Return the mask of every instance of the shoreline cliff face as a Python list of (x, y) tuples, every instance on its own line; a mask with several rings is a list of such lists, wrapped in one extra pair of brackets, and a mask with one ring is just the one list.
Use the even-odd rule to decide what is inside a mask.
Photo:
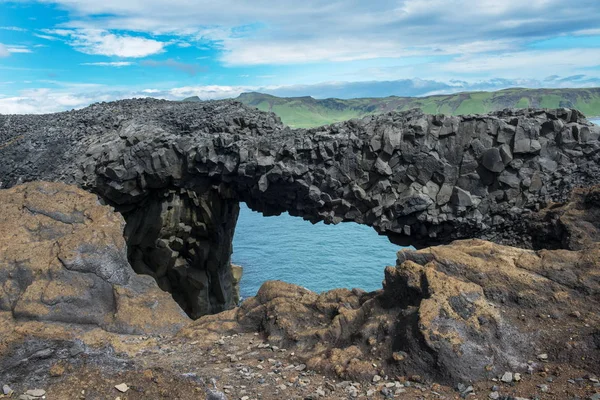
[(286, 128), (274, 114), (261, 112), (232, 101), (184, 103), (142, 99), (98, 104), (77, 111), (39, 116), (0, 116), (0, 155), (4, 161), (0, 167), (0, 180), (8, 187), (20, 181), (41, 179), (73, 183), (95, 193), (125, 217), (130, 262), (136, 271), (153, 276), (162, 288), (172, 292), (180, 305), (194, 318), (233, 307), (235, 302), (230, 252), (240, 201), (267, 215), (284, 212), (327, 223), (353, 221), (371, 226), (397, 243), (419, 247), (448, 243), (457, 239), (478, 238), (525, 248), (562, 248), (563, 239), (556, 231), (545, 230), (535, 213), (553, 201), (565, 201), (573, 188), (600, 183), (598, 157), (600, 129), (574, 110), (508, 110), (490, 114), (455, 117), (423, 114), (419, 110), (385, 114), (307, 130)]

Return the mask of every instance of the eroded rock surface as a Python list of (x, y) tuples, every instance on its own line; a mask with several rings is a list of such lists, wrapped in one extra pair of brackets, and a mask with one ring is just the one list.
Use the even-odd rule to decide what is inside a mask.
[[(201, 338), (214, 341), (222, 334), (258, 331), (265, 332), (269, 343), (292, 351), (311, 368), (336, 374), (339, 378), (369, 380), (373, 375), (408, 376), (415, 374), (441, 382), (457, 382), (492, 378), (506, 371), (527, 371), (528, 360), (536, 360), (538, 354), (545, 353), (555, 360), (598, 373), (600, 306), (600, 248), (583, 251), (536, 251), (517, 249), (480, 240), (467, 240), (422, 250), (400, 252), (397, 266), (387, 268), (383, 290), (372, 293), (343, 289), (316, 294), (301, 287), (277, 281), (264, 283), (255, 298), (245, 301), (239, 309), (201, 318), (180, 333), (191, 340)], [(542, 330), (540, 324), (550, 328)]]
[(337, 222), (352, 221), (369, 225), (396, 242), (419, 247), (474, 237), (525, 248), (561, 247), (563, 240), (538, 241), (540, 225), (536, 212), (552, 202), (564, 201), (573, 188), (600, 183), (598, 158), (600, 127), (590, 124), (578, 111), (568, 109), (503, 111), (485, 115), (459, 116), (427, 115), (417, 110), (369, 117), (307, 130), (286, 128), (274, 114), (261, 112), (232, 101), (185, 103), (143, 99), (97, 104), (78, 111), (39, 116), (24, 115), (0, 116), (0, 181), (9, 186), (21, 180), (45, 179), (72, 182), (100, 195), (105, 201), (115, 206), (128, 222), (127, 236), (131, 243), (129, 257), (136, 270), (154, 276), (162, 287), (173, 291), (180, 304), (193, 316), (230, 308), (234, 303), (233, 275), (228, 257), (240, 200), (267, 215), (287, 212), (314, 221)]
[[(54, 396), (80, 394), (82, 387), (101, 398), (110, 397), (116, 384), (134, 382), (131, 398), (177, 395), (182, 398), (197, 398), (202, 379), (216, 377), (231, 394), (265, 393), (264, 399), (274, 399), (292, 393), (301, 397), (313, 396), (315, 390), (332, 398), (347, 398), (349, 383), (318, 388), (310, 384), (323, 385), (332, 378), (356, 381), (356, 391), (370, 397), (392, 387), (406, 398), (421, 398), (425, 389), (451, 396), (458, 383), (472, 383), (479, 390), (489, 390), (491, 379), (513, 372), (537, 383), (523, 390), (511, 381), (499, 389), (503, 393), (533, 393), (542, 385), (555, 385), (545, 380), (551, 370), (568, 387), (564, 370), (594, 379), (600, 372), (600, 252), (597, 215), (599, 186), (575, 191), (570, 202), (552, 205), (539, 213), (545, 233), (557, 227), (573, 250), (530, 250), (504, 246), (477, 239), (456, 241), (448, 245), (399, 252), (396, 266), (386, 268), (382, 290), (371, 292), (343, 289), (316, 294), (298, 286), (276, 281), (264, 283), (256, 297), (246, 300), (241, 307), (190, 322), (169, 295), (159, 290), (152, 277), (136, 275), (127, 263), (122, 218), (106, 206), (98, 205), (96, 196), (65, 184), (31, 183), (0, 191), (0, 203), (5, 211), (0, 218), (0, 381), (22, 392), (33, 387), (46, 389)], [(590, 392), (584, 385), (576, 393)]]
[[(552, 214), (572, 242), (576, 235), (578, 240), (574, 250), (529, 250), (500, 245), (477, 239), (456, 241), (448, 245), (399, 252), (396, 266), (386, 268), (382, 291), (368, 293), (357, 290), (337, 289), (319, 295), (301, 287), (277, 281), (266, 282), (255, 297), (245, 301), (239, 309), (213, 316), (204, 317), (184, 329), (180, 334), (190, 338), (211, 338), (224, 333), (263, 331), (270, 343), (295, 352), (309, 367), (333, 373), (344, 379), (368, 379), (378, 373), (392, 376), (416, 374), (440, 381), (457, 382), (496, 377), (504, 371), (526, 371), (531, 360), (538, 360), (538, 354), (545, 354), (553, 360), (597, 373), (600, 357), (600, 246), (597, 240), (598, 187), (576, 191), (569, 203), (543, 210), (540, 215)], [(594, 229), (581, 230), (582, 224)]]
[(535, 214), (532, 220), (531, 229), (534, 239), (538, 243), (538, 247), (547, 249), (556, 248), (575, 250), (581, 250), (594, 247), (594, 243), (600, 242), (600, 188), (595, 186), (586, 188), (577, 188), (573, 190), (570, 201), (563, 203), (551, 203), (546, 208)]
[(120, 215), (112, 211), (110, 207), (100, 205), (96, 196), (75, 187), (60, 183), (34, 182), (0, 191), (2, 210), (0, 214), (0, 314), (5, 330), (16, 324), (28, 321), (38, 321), (76, 325), (119, 333), (154, 334), (173, 333), (189, 320), (167, 293), (160, 290), (152, 278), (135, 274), (128, 263), (125, 242), (123, 235), (124, 221)]
[(128, 222), (125, 231), (129, 256), (133, 269), (138, 273), (153, 276), (162, 289), (172, 293), (175, 299), (186, 312), (193, 318), (233, 308), (239, 301), (239, 282), (241, 274), (240, 267), (231, 267), (232, 242), (239, 209), (239, 202), (221, 198), (216, 191), (212, 190), (202, 194), (189, 190), (173, 190), (158, 191), (148, 196), (134, 209), (126, 214)]

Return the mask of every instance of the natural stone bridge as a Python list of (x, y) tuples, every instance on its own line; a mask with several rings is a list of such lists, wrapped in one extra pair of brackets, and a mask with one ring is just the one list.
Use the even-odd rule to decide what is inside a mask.
[(418, 111), (386, 114), (307, 130), (286, 128), (275, 115), (254, 110), (233, 101), (182, 103), (146, 99), (97, 104), (82, 110), (41, 116), (25, 115), (0, 116), (0, 179), (5, 187), (29, 180), (58, 180), (79, 185), (96, 193), (125, 216), (129, 258), (136, 272), (152, 275), (164, 290), (168, 290), (192, 317), (223, 310), (235, 305), (234, 278), (230, 264), (231, 244), (241, 200), (267, 216), (285, 212), (314, 221), (333, 223), (352, 221), (370, 226), (396, 243), (418, 246), (443, 243), (462, 238), (481, 238), (522, 247), (562, 247), (561, 228), (539, 219), (535, 212), (552, 201), (563, 201), (573, 187), (600, 183), (599, 152), (600, 127), (589, 124), (579, 112), (570, 109), (505, 111), (491, 114), (458, 117), (426, 115)]

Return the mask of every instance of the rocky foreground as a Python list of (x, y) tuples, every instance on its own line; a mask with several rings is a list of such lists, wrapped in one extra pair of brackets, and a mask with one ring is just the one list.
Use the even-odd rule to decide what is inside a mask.
[(216, 398), (218, 392), (230, 399), (314, 399), (318, 398), (481, 399), (600, 399), (600, 244), (600, 187), (576, 190), (568, 203), (552, 205), (538, 214), (540, 223), (551, 224), (565, 239), (565, 249), (534, 251), (503, 246), (480, 240), (457, 241), (447, 245), (399, 252), (396, 267), (387, 267), (382, 289), (373, 293), (343, 289), (317, 294), (291, 284), (275, 281), (265, 283), (256, 296), (245, 301), (239, 308), (191, 321), (168, 294), (160, 290), (152, 278), (135, 274), (127, 261), (122, 218), (109, 207), (100, 205), (96, 196), (62, 183), (29, 183), (0, 191), (0, 283), (0, 380), (5, 398), (91, 399)]

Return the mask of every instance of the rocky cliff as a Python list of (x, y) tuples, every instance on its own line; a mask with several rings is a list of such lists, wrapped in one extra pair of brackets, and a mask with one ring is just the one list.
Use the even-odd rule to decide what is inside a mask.
[(97, 104), (82, 110), (42, 116), (0, 116), (0, 179), (6, 186), (35, 179), (57, 180), (77, 184), (97, 194), (125, 216), (130, 260), (136, 271), (154, 276), (164, 290), (171, 290), (183, 308), (193, 317), (233, 307), (235, 303), (229, 255), (240, 200), (264, 214), (277, 214), (286, 211), (310, 220), (331, 223), (351, 221), (369, 225), (395, 242), (419, 247), (468, 238), (479, 238), (526, 248), (561, 247), (564, 239), (555, 231), (546, 231), (536, 212), (553, 201), (564, 201), (575, 186), (589, 186), (600, 181), (598, 158), (600, 128), (587, 122), (581, 113), (571, 109), (502, 111), (490, 114), (455, 117), (424, 114), (418, 111), (385, 114), (307, 130), (286, 128), (275, 115), (251, 109), (235, 102), (178, 103), (146, 99)]

